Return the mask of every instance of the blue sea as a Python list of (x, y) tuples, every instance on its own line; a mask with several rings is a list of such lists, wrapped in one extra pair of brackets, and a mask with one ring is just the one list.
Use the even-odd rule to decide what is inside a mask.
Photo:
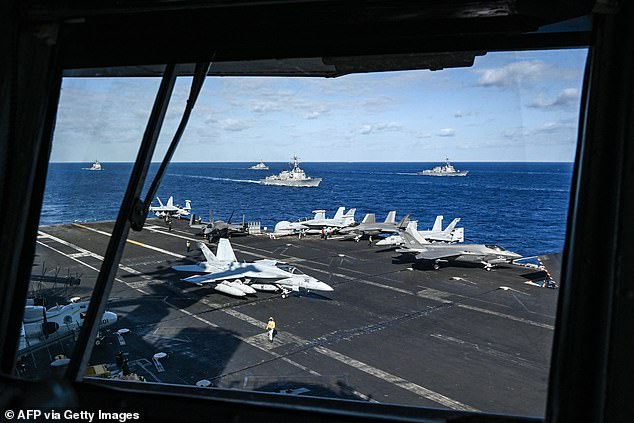
[[(479, 243), (495, 243), (526, 256), (562, 251), (563, 247), (573, 167), (573, 163), (453, 163), (457, 169), (471, 171), (467, 177), (440, 178), (416, 175), (417, 171), (431, 168), (438, 163), (301, 163), (308, 176), (324, 178), (319, 188), (300, 188), (259, 185), (259, 179), (288, 168), (288, 163), (268, 163), (270, 171), (248, 170), (253, 163), (171, 163), (157, 195), (165, 202), (173, 194), (175, 203), (184, 205), (186, 199), (191, 200), (194, 212), (208, 220), (211, 209), (215, 219), (227, 219), (233, 214), (232, 221), (259, 221), (271, 230), (277, 221), (312, 216), (311, 210), (326, 209), (330, 218), (339, 206), (357, 207), (356, 220), (361, 220), (366, 213), (376, 213), (377, 220), (383, 220), (388, 211), (397, 209), (397, 220), (409, 212), (421, 230), (431, 227), (436, 215), (444, 215), (444, 225), (460, 216), (467, 240)], [(83, 171), (90, 163), (50, 163), (41, 221), (42, 225), (109, 220), (115, 220), (132, 168), (132, 163), (103, 163), (104, 172)], [(149, 180), (159, 166), (153, 163)]]

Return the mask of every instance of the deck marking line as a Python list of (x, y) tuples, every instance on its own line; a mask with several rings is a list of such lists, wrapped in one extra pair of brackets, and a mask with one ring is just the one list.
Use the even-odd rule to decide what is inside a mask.
[[(266, 352), (272, 355), (276, 358), (280, 359), (311, 374), (315, 376), (320, 376), (322, 375), (290, 359), (270, 350), (265, 348), (250, 340), (250, 339), (239, 336), (236, 336), (236, 338), (258, 349)], [(164, 299), (163, 302), (168, 305), (180, 311), (185, 314), (198, 320), (214, 328), (218, 328), (219, 326), (213, 323), (208, 320), (196, 315), (173, 304)], [(264, 327), (261, 324), (260, 327)]]
[[(103, 257), (97, 254), (84, 249), (83, 248), (49, 234), (38, 231), (38, 234), (46, 235), (46, 237), (52, 239), (57, 242), (75, 249), (85, 254), (85, 256), (89, 256), (103, 262)], [(43, 242), (37, 241), (37, 243), (80, 264), (99, 273), (100, 269), (95, 268), (95, 267), (57, 249)], [(114, 280), (127, 286), (130, 288), (147, 295), (147, 292), (134, 286), (135, 282), (126, 282), (116, 277), (115, 276)], [(137, 275), (145, 279), (152, 279), (135, 270), (119, 264), (119, 268), (126, 271), (132, 270)]]
[[(169, 255), (182, 259), (186, 258), (186, 256), (168, 251), (154, 246), (148, 245), (138, 241), (133, 240), (128, 238), (126, 241), (132, 244), (136, 245)], [(78, 227), (98, 233), (110, 237), (111, 235), (110, 233), (86, 226), (78, 223), (74, 223), (73, 225)]]
[(378, 378), (386, 381), (416, 394), (421, 397), (425, 398), (455, 410), (475, 411), (479, 410), (424, 387), (374, 367), (328, 348), (319, 346), (314, 349), (322, 354), (348, 365)]
[[(391, 374), (328, 348), (321, 346), (313, 347), (314, 351), (378, 378), (384, 380), (413, 393), (419, 396), (456, 410), (478, 411), (477, 409), (445, 396), (441, 394)], [(235, 310), (221, 310), (225, 313), (258, 327), (263, 327), (265, 323), (239, 312)], [(309, 344), (310, 342), (294, 335), (293, 338), (301, 345)]]

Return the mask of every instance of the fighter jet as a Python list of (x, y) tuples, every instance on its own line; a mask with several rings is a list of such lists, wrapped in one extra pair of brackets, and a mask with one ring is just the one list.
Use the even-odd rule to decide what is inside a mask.
[(157, 217), (167, 219), (171, 217), (174, 218), (178, 218), (188, 216), (190, 215), (191, 207), (191, 201), (186, 199), (185, 203), (186, 203), (185, 207), (181, 207), (173, 204), (173, 196), (170, 196), (166, 205), (163, 204), (159, 197), (157, 197), (158, 202), (160, 206), (150, 206), (149, 211), (154, 212)]
[[(238, 262), (232, 247), (228, 239), (220, 238), (215, 256), (203, 242), (198, 244), (207, 260), (194, 265), (172, 266), (176, 271), (208, 274), (192, 276), (182, 279), (183, 281), (197, 284), (216, 283), (215, 290), (229, 295), (242, 297), (248, 294), (254, 294), (256, 290), (274, 292), (281, 291), (282, 298), (287, 298), (290, 293), (302, 289), (320, 291), (333, 291), (332, 287), (310, 276), (304, 274), (295, 267), (281, 264), (273, 260), (264, 259), (253, 262)], [(252, 280), (266, 280), (266, 283), (252, 283)]]
[(488, 272), (496, 265), (510, 262), (521, 257), (520, 255), (506, 250), (499, 246), (495, 245), (430, 243), (417, 231), (411, 225), (406, 230), (401, 233), (404, 243), (405, 248), (397, 249), (396, 252), (414, 255), (415, 259), (421, 261), (431, 263), (433, 268), (437, 271), (440, 267), (440, 263), (456, 261), (482, 264)]
[[(426, 240), (434, 242), (446, 242), (451, 243), (460, 242), (464, 242), (464, 228), (456, 228), (461, 218), (455, 218), (443, 231), (442, 226), (443, 216), (439, 214), (436, 218), (434, 225), (431, 230), (418, 231)], [(396, 246), (404, 244), (401, 235), (397, 234), (388, 237), (377, 242), (377, 246)], [(408, 222), (408, 226), (412, 226), (414, 230), (417, 230), (417, 221)]]
[(330, 231), (350, 226), (355, 223), (354, 216), (356, 209), (352, 208), (345, 213), (345, 207), (339, 207), (333, 218), (326, 218), (325, 214), (326, 210), (313, 210), (314, 217), (311, 219), (301, 219), (294, 222), (284, 221), (280, 221), (274, 226), (274, 235), (289, 235), (303, 231), (307, 233), (319, 233), (322, 229), (326, 229)]
[(233, 216), (233, 211), (227, 221), (213, 219), (213, 214), (211, 214), (209, 222), (203, 222), (201, 218), (198, 223), (194, 223), (194, 215), (191, 216), (189, 226), (190, 228), (199, 230), (198, 235), (202, 236), (210, 242), (214, 242), (221, 238), (228, 238), (234, 236), (241, 236), (248, 235), (247, 225), (244, 221), (240, 223), (232, 223), (231, 220)]
[(402, 229), (406, 228), (409, 221), (409, 214), (407, 215), (397, 223), (395, 220), (396, 215), (396, 211), (390, 211), (387, 216), (384, 222), (376, 222), (375, 214), (373, 213), (366, 214), (362, 222), (357, 225), (339, 229), (338, 232), (343, 235), (348, 235), (343, 238), (353, 238), (357, 243), (362, 236), (368, 236), (377, 235), (381, 233), (398, 233), (399, 228)]
[(226, 222), (222, 220), (217, 220), (210, 224), (202, 230), (202, 235), (211, 242), (215, 241), (222, 238), (226, 238), (234, 236), (241, 236), (248, 235), (246, 224), (242, 223), (236, 223)]
[[(46, 344), (57, 340), (63, 336), (79, 329), (83, 323), (89, 303), (87, 300), (82, 302), (75, 302), (65, 305), (58, 305), (47, 309), (43, 306), (27, 305), (25, 308), (18, 353), (25, 353), (27, 349)], [(100, 321), (100, 328), (106, 327), (116, 323), (118, 317), (116, 313), (109, 311), (105, 311)], [(101, 338), (97, 338), (97, 344)]]

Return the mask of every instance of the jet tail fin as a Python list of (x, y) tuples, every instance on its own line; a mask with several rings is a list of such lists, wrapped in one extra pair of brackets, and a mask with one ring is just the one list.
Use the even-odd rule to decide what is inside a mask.
[(334, 219), (339, 219), (343, 217), (344, 217), (344, 215), (345, 207), (339, 207), (337, 211), (334, 216)]
[(173, 207), (173, 196), (170, 196), (168, 200), (167, 205), (169, 207)]
[(198, 244), (207, 262), (210, 263), (217, 261), (218, 261), (217, 257), (213, 254), (209, 248), (203, 242), (199, 242)]
[(234, 252), (229, 240), (226, 238), (220, 238), (218, 244), (217, 252), (217, 256), (218, 260), (225, 261), (238, 262)]
[(446, 227), (444, 231), (442, 231), (444, 234), (449, 235), (456, 227), (460, 220), (460, 218), (454, 218), (451, 223)]
[(442, 226), (443, 218), (445, 218), (441, 215), (437, 215), (433, 226), (432, 229), (433, 232), (442, 232)]
[(367, 213), (369, 214), (366, 214), (362, 222), (363, 223), (376, 223), (375, 216), (375, 214), (371, 213)]
[(342, 216), (344, 224), (349, 225), (353, 224), (354, 222), (354, 215), (356, 211), (356, 208), (351, 208), (347, 213)]
[(410, 214), (408, 214), (402, 218), (397, 225), (396, 225), (398, 229), (406, 229), (410, 222)]
[(325, 218), (325, 210), (313, 210), (312, 213), (314, 214), (313, 219), (316, 220), (324, 220)]
[(414, 222), (410, 222), (405, 231), (402, 232), (401, 235), (402, 238), (406, 247), (414, 249), (419, 248), (426, 244), (430, 244), (416, 229), (415, 225), (411, 224)]
[(160, 206), (160, 207), (164, 207), (164, 205), (159, 197), (158, 196), (156, 197)]
[(388, 223), (392, 224), (396, 223), (396, 219), (395, 221), (396, 215), (396, 211), (394, 210), (395, 211), (390, 211), (387, 215), (385, 221), (384, 219), (384, 223)]
[(191, 200), (185, 200), (185, 205), (184, 209), (187, 210), (191, 210)]

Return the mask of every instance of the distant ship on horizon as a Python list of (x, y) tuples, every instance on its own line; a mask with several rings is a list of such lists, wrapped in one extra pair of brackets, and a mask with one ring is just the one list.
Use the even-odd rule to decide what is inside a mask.
[(430, 176), (467, 176), (470, 171), (461, 171), (454, 168), (447, 157), (445, 164), (441, 166), (437, 166), (430, 170), (424, 170), (416, 173), (419, 175)]
[(102, 171), (104, 170), (101, 164), (98, 160), (95, 160), (95, 161), (90, 168), (82, 168), (82, 170), (97, 171)]
[(269, 170), (269, 168), (263, 161), (259, 161), (261, 162), (253, 166), (249, 167), (249, 169), (254, 170)]

